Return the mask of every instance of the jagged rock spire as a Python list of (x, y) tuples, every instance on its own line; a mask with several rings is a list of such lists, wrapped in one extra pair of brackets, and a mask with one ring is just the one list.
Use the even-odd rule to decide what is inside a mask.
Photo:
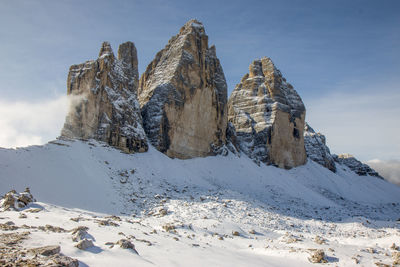
[(227, 86), (222, 68), (216, 54), (215, 47), (208, 48), (208, 37), (205, 33), (203, 24), (196, 20), (189, 20), (180, 30), (179, 34), (171, 38), (163, 50), (159, 51), (155, 57), (141, 77), (138, 91), (145, 131), (150, 141), (157, 149), (171, 157), (184, 158), (200, 157), (215, 154), (225, 142), (225, 136), (227, 121), (226, 111), (227, 95)]
[(114, 56), (111, 46), (109, 42), (103, 42), (99, 53), (99, 58), (103, 56)]
[(228, 104), (228, 120), (234, 125), (237, 135), (237, 141), (239, 146), (242, 151), (257, 162), (276, 165), (282, 168), (290, 168), (304, 164), (307, 159), (304, 145), (303, 128), (304, 130), (305, 109), (304, 105), (300, 97), (275, 66), (270, 58), (264, 57), (264, 58), (253, 61), (249, 67), (249, 73), (244, 76), (241, 81), (235, 88), (230, 97)]
[(71, 66), (68, 77), (67, 88), (67, 92), (71, 100), (70, 110), (67, 116), (61, 135), (70, 138), (91, 139), (91, 138), (106, 142), (127, 152), (143, 151), (147, 151), (148, 147), (145, 133), (142, 127), (142, 121), (137, 96), (138, 74), (136, 48), (132, 42), (125, 43), (120, 46), (118, 55), (118, 59), (116, 59), (109, 43), (105, 41), (101, 47), (98, 60), (92, 61), (88, 61), (82, 64)]

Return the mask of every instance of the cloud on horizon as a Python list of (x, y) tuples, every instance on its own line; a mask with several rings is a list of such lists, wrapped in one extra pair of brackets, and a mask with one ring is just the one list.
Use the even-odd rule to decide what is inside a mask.
[(68, 110), (68, 97), (66, 96), (59, 97), (38, 102), (29, 102), (25, 101), (13, 102), (2, 100), (0, 100), (0, 147), (10, 148), (21, 147), (31, 145), (40, 145), (52, 140), (59, 136)]
[(393, 160), (383, 161), (378, 159), (374, 159), (367, 162), (367, 164), (377, 171), (382, 176), (388, 181), (392, 183), (396, 184), (400, 186), (400, 160)]
[[(360, 87), (361, 83), (356, 86), (350, 84), (332, 91), (336, 92), (323, 97), (303, 98), (307, 108), (307, 114), (306, 119), (314, 129), (326, 135), (327, 143), (330, 148), (332, 153), (338, 154), (345, 153), (349, 153), (355, 156), (362, 161), (367, 161), (373, 159), (389, 160), (393, 159), (400, 160), (400, 128), (398, 116), (400, 113), (400, 92), (397, 84), (371, 84), (367, 87)], [(384, 93), (378, 88), (383, 88), (387, 89)], [(364, 88), (361, 90), (354, 90), (354, 88)]]

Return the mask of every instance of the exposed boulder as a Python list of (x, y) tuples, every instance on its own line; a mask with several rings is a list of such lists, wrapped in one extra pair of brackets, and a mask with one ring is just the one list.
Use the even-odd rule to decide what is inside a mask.
[(82, 64), (70, 66), (67, 85), (67, 93), (70, 97), (71, 101), (70, 111), (66, 118), (66, 121), (62, 130), (61, 135), (69, 138), (92, 139), (91, 138), (102, 141), (119, 148), (126, 152), (142, 152), (147, 151), (148, 147), (140, 113), (140, 109), (137, 98), (138, 77), (137, 56), (136, 48), (132, 42), (127, 42), (120, 45), (118, 52), (118, 58), (115, 58), (109, 42), (103, 42), (98, 59), (94, 61), (88, 61)]
[(360, 176), (364, 176), (368, 175), (370, 176), (374, 176), (378, 178), (383, 179), (384, 178), (380, 176), (378, 172), (377, 172), (366, 164), (363, 163), (357, 160), (353, 155), (347, 154), (341, 154), (339, 155), (333, 155), (334, 160), (338, 163), (344, 165), (348, 167), (353, 171)]
[(270, 58), (265, 57), (259, 60), (255, 60), (249, 67), (249, 73), (244, 76), (241, 81), (235, 88), (230, 97), (228, 103), (228, 120), (232, 123), (236, 130), (237, 136), (237, 142), (240, 148), (244, 153), (257, 162), (262, 162), (268, 164), (272, 164), (287, 169), (305, 164), (307, 159), (304, 143), (303, 131), (305, 122), (305, 107), (300, 97), (275, 66)]
[(307, 155), (310, 159), (314, 161), (327, 168), (333, 172), (336, 172), (335, 162), (331, 154), (329, 149), (326, 145), (326, 139), (324, 135), (320, 133), (317, 133), (306, 123), (304, 131), (304, 142)]
[(6, 194), (5, 195), (0, 201), (0, 206), (4, 211), (9, 210), (13, 210), (17, 211), (25, 207), (30, 203), (36, 201), (33, 197), (31, 193), (29, 188), (26, 188), (24, 192), (18, 193), (14, 190), (12, 190)]
[(158, 52), (155, 58), (148, 66), (145, 72), (141, 77), (138, 91), (140, 105), (142, 109), (143, 125), (150, 142), (160, 151), (171, 157), (183, 159), (217, 154), (225, 143), (226, 137), (227, 118), (226, 114), (227, 106), (227, 86), (224, 74), (216, 53), (215, 46), (208, 47), (208, 37), (205, 33), (203, 24), (195, 20), (190, 20), (183, 26), (178, 34), (170, 39), (165, 48)]

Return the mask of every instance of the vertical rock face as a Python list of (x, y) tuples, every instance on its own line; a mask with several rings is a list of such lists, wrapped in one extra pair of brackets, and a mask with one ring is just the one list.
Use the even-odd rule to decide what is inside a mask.
[(61, 135), (70, 138), (95, 139), (106, 142), (127, 152), (133, 152), (138, 151), (142, 152), (147, 151), (148, 147), (144, 130), (143, 130), (139, 104), (137, 98), (138, 77), (137, 58), (136, 48), (132, 42), (127, 42), (120, 45), (118, 52), (118, 58), (115, 57), (109, 43), (103, 42), (98, 59), (94, 61), (88, 61), (82, 64), (70, 66), (67, 85), (67, 93), (71, 98), (71, 105)]
[(317, 133), (306, 123), (304, 131), (304, 140), (306, 152), (308, 157), (312, 160), (327, 168), (333, 172), (336, 172), (336, 168), (334, 159), (330, 152), (329, 148), (326, 145), (326, 141), (325, 136), (320, 133)]
[(150, 142), (159, 150), (171, 157), (184, 158), (200, 157), (212, 155), (225, 143), (227, 122), (226, 110), (227, 94), (227, 87), (224, 74), (216, 53), (215, 46), (208, 48), (208, 38), (202, 24), (195, 20), (191, 20), (182, 27), (179, 34), (171, 38), (163, 50), (157, 53), (156, 57), (148, 66), (140, 80), (139, 89), (139, 101), (142, 109), (143, 125)]
[(366, 164), (364, 164), (356, 159), (355, 157), (349, 154), (342, 154), (338, 155), (333, 155), (334, 160), (338, 163), (344, 165), (348, 167), (353, 171), (360, 176), (364, 176), (368, 175), (377, 177), (378, 178), (382, 179), (384, 178), (380, 176), (378, 172), (377, 172)]
[(242, 151), (257, 162), (263, 162), (267, 164), (273, 164), (286, 169), (305, 164), (307, 158), (304, 145), (303, 131), (305, 122), (305, 107), (300, 97), (290, 84), (282, 76), (280, 72), (269, 58), (263, 58), (260, 60), (256, 60), (249, 66), (249, 73), (245, 75), (233, 91), (228, 103), (228, 120), (234, 125), (237, 135), (237, 141)]

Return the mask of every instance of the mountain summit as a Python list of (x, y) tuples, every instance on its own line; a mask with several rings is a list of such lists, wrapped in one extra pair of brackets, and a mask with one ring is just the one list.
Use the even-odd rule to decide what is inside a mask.
[(132, 42), (127, 42), (120, 45), (118, 52), (118, 58), (115, 57), (110, 45), (108, 42), (104, 42), (101, 47), (98, 59), (71, 66), (68, 74), (67, 93), (71, 98), (71, 106), (61, 133), (62, 136), (72, 138), (90, 139), (91, 138), (102, 141), (119, 148), (127, 152), (133, 152), (137, 151), (142, 152), (147, 151), (148, 147), (145, 133), (142, 127), (142, 122), (139, 105), (137, 99), (138, 74), (137, 59), (137, 52), (135, 46)]
[(165, 48), (158, 52), (154, 59), (140, 78), (139, 93), (139, 100), (142, 112), (144, 128), (151, 144), (159, 150), (171, 157), (185, 159), (185, 158), (202, 157), (216, 154), (219, 148), (224, 145), (227, 120), (226, 112), (227, 106), (227, 86), (223, 70), (217, 57), (215, 47), (208, 47), (208, 37), (205, 32), (203, 24), (195, 20), (190, 20), (182, 27), (177, 35), (171, 38)]
[(282, 168), (290, 168), (305, 164), (307, 158), (304, 143), (303, 131), (305, 122), (305, 107), (300, 97), (290, 84), (285, 79), (270, 58), (265, 57), (261, 59), (253, 61), (249, 68), (249, 72), (242, 78), (241, 82), (237, 85), (229, 99), (229, 105), (228, 118), (235, 128), (240, 149), (248, 156), (256, 161), (277, 165)]

